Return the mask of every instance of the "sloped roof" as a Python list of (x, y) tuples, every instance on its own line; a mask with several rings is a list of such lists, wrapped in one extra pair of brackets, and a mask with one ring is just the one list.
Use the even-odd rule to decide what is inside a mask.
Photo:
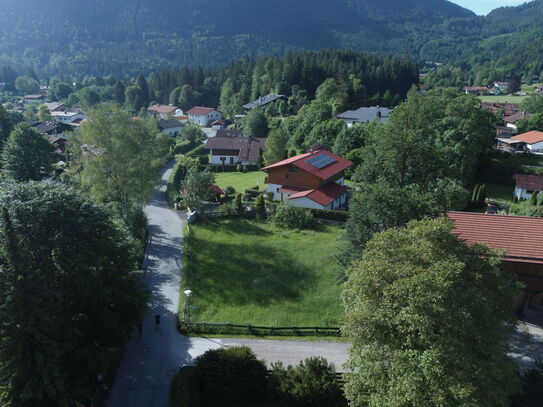
[(528, 119), (526, 120), (532, 119), (533, 115), (525, 113), (526, 112), (518, 112), (508, 116), (504, 117), (504, 122), (509, 123), (515, 123), (520, 120), (523, 119)]
[(53, 122), (37, 122), (39, 123), (35, 123), (31, 126), (42, 133), (47, 134), (49, 135), (58, 133), (62, 133), (63, 131), (72, 130), (71, 127), (70, 127), (63, 123)]
[(217, 109), (205, 107), (194, 107), (189, 110), (186, 113), (190, 115), (206, 115), (216, 110)]
[(266, 138), (251, 138), (236, 136), (216, 136), (207, 139), (205, 147), (207, 149), (230, 150), (238, 151), (238, 159), (242, 161), (250, 161), (257, 162), (260, 152), (266, 150)]
[(179, 107), (173, 106), (164, 105), (160, 105), (156, 104), (158, 105), (153, 105), (148, 108), (147, 110), (151, 112), (153, 112), (165, 114), (170, 114), (175, 112), (178, 108)]
[(284, 98), (286, 96), (278, 94), (272, 93), (265, 96), (262, 96), (258, 99), (244, 105), (243, 108), (247, 110), (253, 109), (259, 107), (261, 107), (280, 99)]
[(533, 144), (538, 143), (543, 141), (543, 132), (537, 131), (529, 131), (531, 132), (522, 133), (522, 134), (511, 137), (512, 140), (524, 142), (528, 144)]
[(502, 215), (495, 215), (478, 213), (450, 212), (446, 216), (453, 221), (455, 225), (453, 232), (468, 244), (482, 243), (492, 248), (505, 250), (507, 261), (517, 262), (543, 264), (543, 240), (541, 236), (543, 229), (543, 218)]
[(236, 129), (220, 129), (222, 130), (217, 130), (215, 137), (233, 137), (231, 136), (241, 137), (244, 135), (243, 134), (242, 130)]
[[(330, 178), (350, 167), (353, 163), (350, 161), (342, 158), (326, 150), (322, 149), (289, 158), (263, 168), (261, 170), (266, 171), (275, 168), (292, 165), (317, 177), (323, 180)], [(328, 165), (319, 169), (311, 165), (308, 161), (319, 156), (327, 156), (334, 160)]]
[(542, 191), (543, 189), (543, 175), (516, 174), (514, 177), (516, 181), (516, 187), (524, 189)]
[(297, 192), (289, 196), (289, 200), (297, 199), (305, 197), (323, 206), (327, 206), (337, 199), (341, 197), (347, 190), (347, 188), (334, 182), (331, 182), (317, 189), (313, 189)]
[(158, 120), (158, 125), (161, 130), (172, 128), (173, 128), (181, 127), (181, 123), (178, 120), (174, 119), (170, 119), (166, 120)]
[(382, 122), (386, 122), (392, 113), (393, 110), (385, 107), (374, 106), (372, 107), (362, 107), (356, 110), (350, 110), (342, 113), (336, 116), (336, 117), (340, 119), (353, 120), (360, 122), (370, 122), (374, 120), (378, 120)]

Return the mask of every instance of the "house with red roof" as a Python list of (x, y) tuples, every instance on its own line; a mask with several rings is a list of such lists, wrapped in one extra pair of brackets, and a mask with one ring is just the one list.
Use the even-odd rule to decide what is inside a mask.
[(503, 250), (505, 253), (502, 266), (504, 270), (515, 274), (517, 280), (523, 283), (525, 287), (522, 305), (539, 304), (543, 301), (543, 240), (541, 236), (543, 229), (543, 218), (475, 213), (457, 212), (449, 212), (446, 216), (454, 222), (453, 233), (457, 234), (459, 238), (468, 244), (482, 243), (493, 249)]
[(151, 106), (147, 109), (148, 113), (155, 117), (162, 119), (167, 119), (174, 115), (178, 109), (176, 106), (168, 105), (162, 105), (156, 104)]
[(347, 202), (347, 189), (344, 185), (344, 173), (353, 163), (334, 154), (324, 149), (315, 149), (303, 154), (289, 158), (263, 168), (268, 174), (265, 181), (268, 185), (268, 192), (272, 192), (276, 201), (287, 201), (294, 206), (317, 209), (336, 210), (346, 206)]
[(213, 108), (203, 107), (194, 107), (189, 110), (185, 113), (188, 115), (188, 119), (189, 123), (194, 124), (201, 126), (207, 126), (211, 123), (220, 120), (222, 120), (222, 116), (220, 112)]
[(538, 193), (543, 191), (543, 175), (518, 174), (514, 176), (516, 183), (514, 192), (514, 196), (518, 199), (530, 199), (533, 193)]

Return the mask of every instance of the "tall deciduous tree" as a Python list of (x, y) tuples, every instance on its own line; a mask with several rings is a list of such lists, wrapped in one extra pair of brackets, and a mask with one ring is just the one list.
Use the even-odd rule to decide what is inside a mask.
[(82, 194), (61, 184), (33, 183), (0, 185), (0, 317), (2, 321), (0, 332), (0, 371), (2, 391), (0, 397), (1, 404), (26, 407), (37, 406), (51, 407), (72, 405), (76, 402), (87, 403), (95, 391), (97, 374), (103, 374), (120, 355), (129, 329), (140, 318), (145, 302), (144, 292), (132, 273), (136, 266), (133, 241), (121, 223), (113, 219), (109, 211), (91, 201)]
[(48, 108), (47, 105), (43, 104), (39, 106), (38, 111), (38, 117), (39, 121), (43, 122), (47, 122), (52, 121), (52, 117), (51, 113)]
[(200, 171), (198, 166), (193, 166), (188, 169), (186, 177), (181, 183), (182, 193), (182, 198), (185, 205), (194, 211), (201, 211), (203, 208), (204, 201), (213, 198), (213, 193), (210, 187), (214, 184), (215, 174), (209, 171)]
[(1, 103), (0, 105), (0, 146), (4, 144), (4, 143), (8, 138), (14, 126), (13, 120), (11, 116), (5, 109)]
[(51, 169), (54, 148), (44, 135), (24, 122), (17, 125), (10, 135), (6, 143), (2, 152), (2, 164), (3, 174), (7, 177), (17, 181), (41, 180)]
[(143, 120), (134, 120), (129, 113), (122, 110), (117, 106), (103, 105), (91, 111), (88, 119), (81, 128), (81, 136), (75, 139), (73, 148), (74, 158), (73, 171), (79, 171), (82, 186), (89, 189), (91, 193), (96, 199), (106, 202), (114, 202), (119, 205), (121, 212), (125, 211), (129, 204), (142, 204), (146, 202), (154, 187), (157, 177), (157, 172), (164, 160), (166, 148), (165, 137), (159, 133), (154, 122)]
[(513, 326), (513, 311), (516, 292), (511, 275), (501, 270), (499, 256), (481, 244), (470, 248), (451, 233), (452, 223), (445, 219), (410, 222), (405, 228), (389, 230), (375, 236), (368, 244), (363, 259), (350, 270), (343, 296), (345, 307), (345, 333), (353, 341), (348, 364), (353, 373), (347, 376), (346, 394), (352, 407), (397, 407), (473, 406), (490, 407), (508, 406), (508, 397), (515, 392), (518, 380), (513, 363), (506, 355), (508, 335)]
[(243, 129), (243, 135), (246, 137), (263, 138), (267, 137), (269, 128), (268, 121), (263, 111), (259, 108), (255, 108), (244, 118)]
[(268, 138), (266, 144), (266, 150), (263, 155), (264, 161), (266, 165), (270, 165), (282, 160), (286, 158), (288, 137), (284, 130), (281, 128), (277, 128), (271, 130)]

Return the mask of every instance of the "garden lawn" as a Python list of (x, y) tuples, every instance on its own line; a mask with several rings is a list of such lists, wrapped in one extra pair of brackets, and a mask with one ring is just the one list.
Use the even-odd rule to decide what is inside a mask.
[(491, 95), (489, 96), (481, 96), (478, 98), (482, 101), (480, 102), (493, 103), (513, 103), (520, 104), (527, 96), (502, 95)]
[(513, 201), (513, 193), (514, 187), (508, 185), (504, 185), (489, 183), (485, 183), (486, 187), (486, 195), (488, 199), (493, 200), (512, 203)]
[(244, 173), (240, 172), (231, 172), (217, 173), (216, 176), (215, 183), (224, 190), (227, 186), (231, 186), (235, 189), (237, 193), (243, 193), (245, 190), (255, 186), (258, 184), (261, 190), (265, 188), (266, 184), (265, 185), (264, 180), (267, 174), (265, 172), (257, 171)]
[(190, 226), (189, 245), (185, 247), (185, 267), (181, 293), (188, 288), (192, 289), (191, 304), (196, 307), (191, 310), (191, 321), (199, 322), (245, 324), (276, 327), (281, 326), (303, 326), (340, 327), (342, 309), (340, 298), (341, 286), (337, 281), (337, 266), (334, 257), (338, 251), (341, 229), (320, 225), (313, 230), (294, 231), (281, 229), (268, 222), (242, 219), (217, 219), (204, 221)]

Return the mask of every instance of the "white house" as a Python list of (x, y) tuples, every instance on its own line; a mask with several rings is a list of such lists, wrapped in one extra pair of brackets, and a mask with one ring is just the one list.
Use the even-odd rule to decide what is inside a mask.
[(543, 132), (539, 131), (530, 131), (510, 138), (511, 141), (519, 143), (519, 142), (524, 144), (524, 150), (528, 152), (534, 153), (538, 153), (543, 152)]
[(211, 126), (212, 130), (223, 130), (225, 126), (225, 122), (221, 120), (217, 120), (212, 123), (211, 122)]
[[(207, 139), (205, 149), (209, 150), (209, 164), (216, 165), (249, 164), (253, 164), (257, 163), (260, 155), (266, 148), (266, 138), (253, 138), (243, 137), (239, 135), (227, 135), (221, 136), (218, 131), (216, 136)], [(221, 131), (226, 133), (228, 131)]]
[(543, 175), (538, 175), (518, 174), (514, 176), (516, 183), (514, 192), (514, 196), (518, 199), (529, 199), (535, 191), (537, 193), (543, 191)]
[(171, 137), (177, 137), (181, 132), (182, 125), (181, 124), (178, 120), (172, 119), (168, 119), (166, 120), (158, 120), (158, 126), (161, 132)]
[(194, 107), (186, 112), (188, 116), (189, 123), (194, 124), (201, 126), (208, 126), (209, 123), (222, 119), (222, 114), (215, 109), (206, 107)]
[(51, 115), (54, 121), (68, 124), (86, 119), (86, 115), (80, 112), (58, 111), (52, 111)]

